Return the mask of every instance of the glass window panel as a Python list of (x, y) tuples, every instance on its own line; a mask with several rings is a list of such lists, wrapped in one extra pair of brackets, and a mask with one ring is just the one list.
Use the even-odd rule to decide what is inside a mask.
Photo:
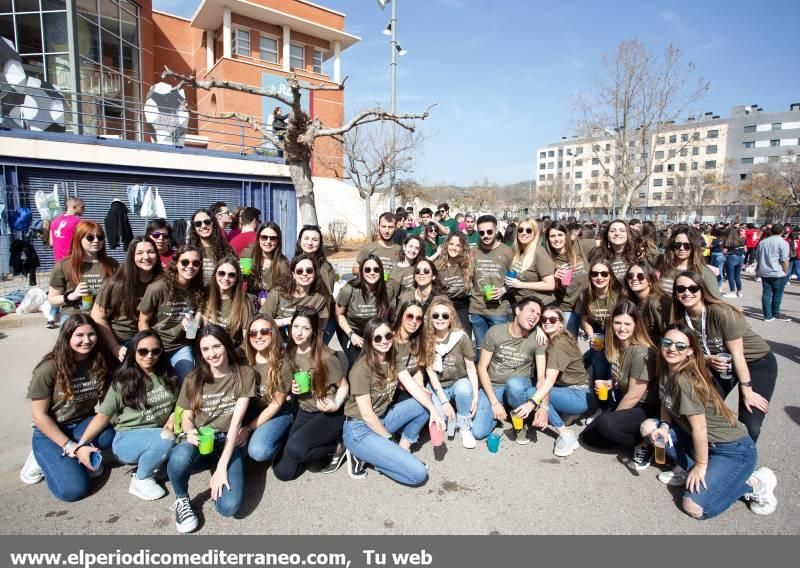
[(135, 15), (124, 10), (121, 10), (121, 33), (124, 40), (138, 46), (139, 44), (137, 20)]
[(100, 26), (118, 35), (119, 33), (119, 9), (117, 5), (110, 0), (100, 0)]
[(15, 0), (15, 9), (17, 13), (24, 12), (39, 11), (40, 9), (39, 0)]
[(12, 0), (0, 0), (0, 13), (8, 13), (12, 12), (13, 8), (12, 4)]
[(67, 23), (66, 12), (56, 12), (52, 13), (43, 13), (44, 25), (44, 30), (45, 52), (64, 52), (69, 51)]
[(42, 53), (42, 33), (39, 13), (35, 14), (16, 15), (17, 43), (18, 53)]
[(138, 7), (134, 3), (129, 0), (118, 0), (118, 2), (122, 8), (126, 9), (131, 12), (135, 14), (138, 13)]
[(278, 44), (277, 40), (272, 38), (261, 36), (260, 39), (260, 58), (261, 60), (273, 63), (277, 63)]
[(61, 90), (73, 91), (72, 82), (72, 77), (70, 63), (68, 54), (46, 55), (47, 71), (47, 80)]
[(127, 43), (123, 42), (122, 47), (122, 52), (123, 72), (126, 77), (131, 77), (135, 79), (139, 79), (139, 50)]
[(80, 88), (81, 94), (88, 98), (93, 97), (100, 94), (101, 90), (100, 79), (100, 65), (81, 57), (80, 66)]
[(100, 60), (99, 31), (96, 25), (80, 16), (78, 19), (78, 47), (80, 55), (98, 63)]
[(116, 71), (121, 71), (121, 48), (119, 38), (104, 29), (101, 30), (102, 50), (102, 62), (103, 66), (112, 68)]
[(290, 44), (290, 66), (296, 68), (301, 68), (299, 69), (305, 68), (304, 47), (300, 45)]
[(122, 79), (121, 75), (112, 72), (104, 68), (102, 75), (102, 88), (104, 97), (118, 99), (122, 97)]
[(76, 0), (78, 14), (97, 15), (97, 0)]
[(42, 10), (66, 10), (66, 0), (42, 0)]
[(30, 77), (36, 77), (43, 80), (45, 80), (43, 55), (22, 55), (21, 58), (26, 75)]
[(9, 39), (15, 46), (16, 44), (14, 25), (13, 16), (10, 14), (0, 16), (0, 36)]
[(322, 74), (323, 70), (323, 55), (322, 51), (314, 50), (314, 65), (313, 72)]

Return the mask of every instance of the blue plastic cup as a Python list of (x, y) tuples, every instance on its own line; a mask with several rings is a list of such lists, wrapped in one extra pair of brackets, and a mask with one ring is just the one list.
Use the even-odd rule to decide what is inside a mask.
[(497, 433), (491, 433), (487, 439), (487, 446), (490, 453), (498, 453), (501, 439), (501, 435)]

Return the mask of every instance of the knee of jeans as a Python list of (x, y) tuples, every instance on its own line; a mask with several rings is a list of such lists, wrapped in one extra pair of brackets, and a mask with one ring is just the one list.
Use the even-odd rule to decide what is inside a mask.
[(453, 386), (453, 393), (455, 397), (462, 396), (472, 396), (472, 384), (468, 378), (462, 378), (457, 381)]
[(703, 508), (688, 496), (684, 496), (682, 500), (682, 507), (685, 512), (692, 517), (698, 519), (702, 519), (703, 515)]
[(193, 455), (196, 450), (196, 447), (188, 443), (181, 443), (173, 448), (170, 454), (169, 463), (170, 467), (182, 469), (190, 467)]
[(233, 499), (229, 492), (223, 489), (223, 491), (226, 491), (224, 497), (218, 498), (215, 503), (215, 508), (220, 515), (224, 517), (233, 517), (238, 511), (241, 505), (240, 499)]
[(650, 418), (643, 421), (640, 426), (640, 433), (643, 438), (648, 437), (651, 433), (657, 429), (658, 425), (655, 419)]
[(275, 445), (271, 443), (253, 444), (252, 440), (247, 449), (250, 458), (258, 462), (264, 462), (269, 460), (275, 453), (276, 449)]
[(58, 483), (49, 485), (52, 494), (61, 501), (68, 502), (75, 502), (85, 497), (89, 491), (89, 481), (87, 476), (82, 476), (67, 483)]
[(425, 466), (421, 461), (417, 460), (415, 464), (411, 467), (407, 473), (408, 479), (408, 484), (412, 486), (419, 486), (425, 483), (428, 477), (428, 471)]

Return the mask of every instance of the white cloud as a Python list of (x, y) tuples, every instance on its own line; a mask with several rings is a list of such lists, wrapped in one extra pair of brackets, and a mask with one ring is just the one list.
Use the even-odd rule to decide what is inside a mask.
[(676, 13), (669, 11), (663, 10), (658, 12), (658, 16), (665, 22), (671, 24), (676, 24), (674, 25), (680, 24), (680, 19)]

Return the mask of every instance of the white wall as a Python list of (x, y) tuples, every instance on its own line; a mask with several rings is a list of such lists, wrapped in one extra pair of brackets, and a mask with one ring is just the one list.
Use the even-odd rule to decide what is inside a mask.
[[(361, 239), (368, 238), (365, 217), (365, 201), (361, 199), (356, 189), (352, 186), (336, 179), (320, 177), (313, 178), (318, 221), (323, 232), (327, 233), (328, 224), (335, 220), (342, 220), (347, 222), (348, 228), (346, 239)], [(377, 218), (380, 214), (388, 210), (388, 196), (381, 194), (372, 196), (371, 202), (373, 219)], [(298, 220), (298, 231), (302, 226), (302, 222)]]

